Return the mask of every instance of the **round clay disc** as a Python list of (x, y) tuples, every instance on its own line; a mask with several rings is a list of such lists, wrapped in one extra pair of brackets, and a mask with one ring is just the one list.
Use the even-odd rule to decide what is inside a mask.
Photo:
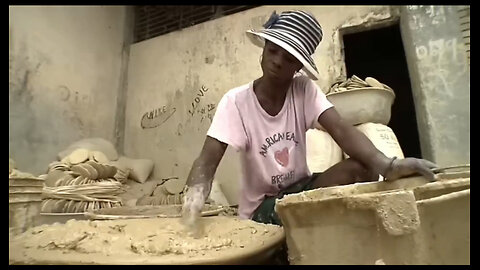
[(103, 176), (102, 179), (111, 178), (115, 175), (117, 171), (116, 167), (108, 165), (102, 164), (98, 164), (103, 167), (104, 174), (101, 176)]
[(124, 183), (127, 179), (127, 178), (124, 172), (118, 169), (117, 170), (117, 174), (115, 174), (114, 178), (118, 181)]
[(67, 164), (71, 164), (69, 156), (65, 156), (62, 160), (61, 158), (61, 162)]
[(168, 205), (169, 201), (168, 200), (168, 196), (172, 196), (170, 195), (164, 195), (162, 201), (162, 205)]
[(65, 176), (66, 175), (63, 171), (53, 170), (47, 174), (47, 177), (44, 183), (45, 183), (46, 186), (53, 187), (57, 181), (59, 179)]
[(393, 89), (387, 85), (386, 84), (382, 84), (384, 89), (390, 90), (393, 91)]
[(44, 212), (50, 213), (54, 210), (53, 208), (56, 202), (56, 200), (54, 199), (48, 199), (45, 206), (45, 210)]
[(85, 178), (83, 176), (79, 176), (77, 177), (68, 184), (66, 185), (78, 185), (76, 184)]
[(98, 173), (96, 169), (92, 166), (90, 164), (84, 163), (83, 164), (79, 164), (79, 166), (81, 166), (88, 171), (89, 175), (88, 174), (88, 178), (93, 179), (97, 179), (98, 177)]
[(184, 185), (183, 181), (181, 181), (177, 179), (171, 179), (163, 184), (168, 194), (173, 195), (180, 193), (182, 190), (183, 192)]
[(155, 203), (157, 203), (154, 205), (162, 205), (164, 202), (165, 198), (163, 194), (160, 194), (157, 196), (153, 198), (159, 198), (157, 199), (156, 199)]
[(382, 83), (379, 82), (379, 81), (372, 77), (367, 77), (365, 80), (368, 84), (369, 85), (373, 87), (384, 88)]
[(89, 155), (89, 151), (88, 150), (83, 148), (79, 148), (72, 152), (69, 156), (70, 163), (76, 165), (74, 164), (78, 164), (88, 160)]
[(85, 212), (93, 210), (92, 208), (93, 206), (91, 201), (87, 201), (85, 207)]
[(53, 206), (52, 211), (52, 212), (57, 213), (61, 213), (66, 202), (65, 200), (56, 200)]
[(48, 206), (48, 201), (49, 203), (50, 199), (45, 199), (43, 200), (42, 201), (41, 207), (40, 211), (46, 213), (48, 209), (47, 210)]
[(176, 194), (175, 196), (174, 194), (175, 201), (174, 199), (175, 203), (176, 204), (181, 204), (180, 201), (180, 194)]
[(170, 202), (170, 204), (177, 204), (177, 199), (178, 195), (177, 197), (178, 194), (175, 194), (174, 196), (173, 194)]
[(102, 164), (108, 163), (109, 161), (109, 160), (104, 153), (103, 153), (99, 151), (93, 151), (93, 159), (98, 162)]
[(143, 205), (149, 205), (150, 200), (150, 196), (146, 195), (138, 199), (136, 205), (142, 206)]
[(89, 161), (85, 163), (88, 164), (94, 168), (97, 172), (97, 178), (94, 179), (101, 179), (105, 177), (105, 171), (104, 166), (94, 161)]
[(68, 207), (68, 213), (75, 213), (75, 209), (77, 206), (78, 201), (72, 200), (71, 200)]
[(64, 213), (75, 213), (75, 206), (77, 205), (77, 201), (71, 200), (68, 202), (67, 211)]
[(55, 187), (61, 186), (62, 185), (63, 177), (62, 177), (58, 179), (57, 179), (55, 183), (54, 184)]
[(163, 205), (169, 205), (170, 203), (170, 197), (173, 195), (166, 195), (164, 201)]
[(73, 213), (77, 213), (80, 212), (79, 208), (80, 210), (81, 201), (75, 201), (75, 203), (73, 207)]
[(63, 213), (67, 213), (68, 211), (68, 206), (71, 201), (72, 200), (66, 200), (66, 201), (61, 211)]
[(363, 80), (357, 76), (355, 75), (353, 75), (352, 78), (352, 82), (356, 82), (360, 84), (361, 85), (367, 85), (367, 83)]
[(154, 190), (152, 194), (154, 196), (159, 196), (159, 195), (164, 193), (163, 189), (163, 185), (158, 185), (160, 186), (157, 186)]
[(89, 178), (85, 178), (81, 181), (80, 181), (79, 185), (83, 185), (88, 184), (88, 183), (90, 179)]
[(91, 161), (95, 161), (93, 151), (89, 151), (89, 153), (88, 160)]
[(81, 201), (79, 208), (79, 211), (82, 212), (86, 212), (87, 210), (88, 203), (85, 201)]
[(66, 175), (64, 176), (58, 180), (55, 184), (57, 187), (60, 186), (64, 186), (71, 185), (71, 183), (77, 178), (75, 178), (70, 175)]
[(89, 177), (89, 171), (82, 166), (78, 165), (75, 165), (71, 167), (71, 171), (72, 171), (80, 175), (85, 177)]
[(157, 196), (150, 196), (152, 197), (151, 204), (154, 205), (160, 205), (162, 197), (161, 196), (161, 195)]
[(177, 204), (183, 204), (183, 194), (178, 194), (177, 197)]

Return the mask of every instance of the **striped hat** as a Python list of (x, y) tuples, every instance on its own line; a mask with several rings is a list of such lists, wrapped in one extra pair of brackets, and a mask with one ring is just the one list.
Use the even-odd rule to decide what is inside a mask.
[(312, 55), (322, 39), (323, 34), (321, 26), (318, 22), (312, 15), (305, 12), (296, 10), (283, 12), (279, 15), (274, 11), (269, 19), (264, 25), (265, 29), (259, 30), (248, 30), (247, 35), (254, 44), (263, 48), (265, 39), (269, 40), (287, 51), (300, 61), (303, 65), (303, 69), (312, 80), (317, 80), (319, 76), (317, 68), (311, 56)]

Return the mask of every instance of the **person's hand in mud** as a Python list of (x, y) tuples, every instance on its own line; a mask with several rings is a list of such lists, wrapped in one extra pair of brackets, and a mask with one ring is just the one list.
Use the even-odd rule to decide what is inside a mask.
[(437, 165), (429, 161), (424, 159), (413, 158), (409, 157), (411, 158), (407, 158), (401, 159), (393, 158), (384, 176), (388, 181), (398, 179), (404, 177), (411, 176), (416, 174), (420, 174), (429, 180), (432, 181), (436, 179), (436, 175), (431, 170), (438, 167)]
[(192, 233), (198, 234), (199, 228), (198, 220), (201, 215), (201, 211), (207, 199), (211, 189), (211, 182), (198, 183), (194, 185), (187, 188), (184, 202), (182, 208), (182, 221)]
[(189, 230), (196, 235), (201, 231), (201, 226), (198, 221), (201, 215), (201, 211), (210, 193), (215, 172), (221, 159), (223, 156), (228, 145), (208, 136), (207, 135), (203, 147), (199, 157), (194, 161), (187, 180), (187, 190), (185, 196), (185, 200), (182, 209), (182, 220)]

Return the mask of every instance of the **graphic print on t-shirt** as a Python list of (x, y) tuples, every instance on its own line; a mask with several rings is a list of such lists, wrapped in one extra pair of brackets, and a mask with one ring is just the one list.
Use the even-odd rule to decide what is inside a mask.
[(260, 147), (261, 151), (259, 152), (263, 157), (267, 157), (267, 150), (272, 146), (281, 141), (285, 140), (294, 142), (296, 147), (299, 143), (295, 140), (295, 136), (294, 132), (280, 132), (272, 135), (264, 139), (265, 143)]
[(284, 147), (282, 151), (275, 151), (274, 156), (274, 157), (278, 164), (279, 164), (284, 167), (287, 167), (288, 165), (289, 159), (289, 155), (288, 148), (286, 147)]
[(277, 164), (278, 170), (276, 174), (271, 176), (271, 185), (283, 185), (288, 183), (294, 181), (295, 173), (295, 169), (288, 165), (294, 162), (294, 154), (295, 148), (299, 143), (295, 139), (295, 132), (278, 132), (264, 139), (264, 142), (260, 148), (259, 154), (266, 158), (265, 162), (273, 162)]

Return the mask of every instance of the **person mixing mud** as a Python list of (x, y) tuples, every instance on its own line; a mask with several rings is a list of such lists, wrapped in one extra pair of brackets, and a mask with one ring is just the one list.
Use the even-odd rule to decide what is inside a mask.
[[(249, 30), (247, 34), (253, 43), (263, 48), (260, 63), (263, 73), (260, 78), (230, 90), (220, 100), (200, 154), (193, 164), (187, 180), (187, 190), (182, 210), (184, 224), (194, 228), (203, 206), (210, 192), (215, 173), (228, 145), (240, 152), (242, 169), (239, 209), (239, 217), (265, 223), (282, 224), (274, 209), (275, 199), (287, 194), (323, 187), (350, 184), (357, 182), (377, 181), (380, 173), (388, 181), (419, 173), (432, 180), (435, 176), (431, 171), (436, 165), (424, 159), (410, 158), (399, 159), (387, 157), (375, 147), (365, 135), (343, 120), (321, 90), (313, 81), (318, 79), (319, 74), (312, 57), (323, 36), (322, 28), (313, 15), (303, 11), (289, 11), (279, 14), (273, 13), (261, 31)], [(320, 123), (349, 157), (321, 173), (311, 174), (307, 166), (306, 157), (306, 131), (315, 126), (316, 122)]]

